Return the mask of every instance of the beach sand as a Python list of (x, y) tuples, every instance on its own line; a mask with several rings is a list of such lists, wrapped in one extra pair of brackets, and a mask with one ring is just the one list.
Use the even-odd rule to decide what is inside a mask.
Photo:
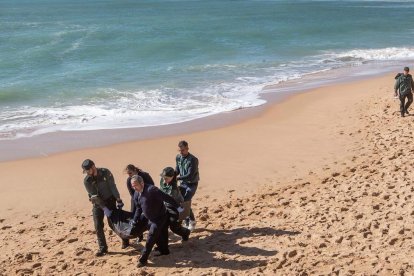
[[(414, 248), (413, 173), (412, 144), (414, 117), (399, 118), (399, 101), (393, 98), (393, 74), (344, 84), (324, 87), (290, 97), (282, 102), (272, 105), (257, 116), (230, 126), (183, 135), (120, 144), (99, 148), (66, 152), (46, 157), (0, 163), (0, 237), (1, 243), (0, 274), (62, 274), (85, 275), (91, 274), (154, 275), (182, 274), (187, 275), (250, 275), (254, 274), (299, 275), (331, 274), (340, 275), (364, 274), (369, 275), (413, 275)], [(80, 165), (85, 158), (92, 158), (98, 166), (108, 167), (113, 173), (125, 203), (130, 202), (122, 169), (131, 162), (152, 174), (157, 183), (162, 167), (174, 165), (177, 144), (182, 138), (190, 143), (190, 152), (199, 157), (201, 181), (193, 204), (199, 224), (187, 243), (170, 234), (171, 255), (157, 258), (151, 257), (149, 266), (139, 269), (135, 267), (142, 244), (121, 251), (120, 239), (106, 226), (110, 254), (101, 258), (94, 257), (96, 246), (90, 204), (83, 186), (83, 177)]]

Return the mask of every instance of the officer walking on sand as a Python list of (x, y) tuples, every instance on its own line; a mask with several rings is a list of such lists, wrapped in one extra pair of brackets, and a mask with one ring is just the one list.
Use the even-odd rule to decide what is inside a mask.
[[(180, 212), (184, 211), (174, 199), (161, 191), (156, 186), (145, 184), (141, 176), (135, 175), (131, 177), (131, 182), (132, 188), (136, 191), (134, 194), (134, 201), (136, 208), (135, 214), (134, 215), (130, 222), (131, 225), (142, 229), (136, 229), (137, 233), (141, 233), (147, 229), (149, 229), (146, 243), (144, 248), (143, 248), (141, 257), (139, 258), (137, 266), (142, 267), (146, 265), (150, 254), (155, 244), (158, 246), (158, 251), (155, 256), (167, 255), (169, 254), (168, 241), (168, 217), (164, 202), (168, 203), (175, 207)], [(142, 214), (148, 220), (148, 224), (143, 227), (142, 218)]]
[[(408, 109), (411, 104), (413, 101), (413, 95), (412, 93), (414, 89), (414, 84), (412, 76), (409, 73), (409, 67), (405, 67), (404, 69), (404, 73), (399, 76), (396, 80), (394, 88), (395, 94), (396, 96), (398, 91), (398, 93), (400, 101), (400, 107), (401, 117), (405, 117), (405, 114), (409, 114)], [(407, 98), (407, 102), (405, 104), (405, 102), (406, 97)]]
[[(115, 184), (114, 178), (111, 172), (105, 168), (97, 168), (91, 159), (85, 159), (82, 164), (83, 173), (87, 173), (84, 179), (84, 184), (90, 200), (93, 198), (98, 197), (103, 201), (105, 206), (110, 210), (117, 208), (121, 209), (124, 205), (120, 197), (120, 195)], [(108, 252), (108, 248), (105, 237), (104, 230), (104, 211), (94, 202), (92, 211), (94, 223), (99, 249), (95, 255), (98, 257), (106, 255)], [(126, 248), (128, 245), (128, 240), (123, 240), (122, 248)], [(111, 223), (108, 218), (108, 225), (112, 228)]]
[[(179, 153), (176, 157), (176, 174), (178, 175), (177, 180), (181, 182), (179, 187), (180, 191), (184, 198), (184, 201), (191, 201), (198, 187), (198, 183), (200, 179), (198, 166), (199, 162), (197, 158), (189, 152), (189, 147), (187, 142), (183, 140), (179, 142), (178, 147)], [(190, 216), (186, 220), (186, 225), (190, 231), (195, 229), (196, 222), (194, 214), (191, 208), (190, 212)]]

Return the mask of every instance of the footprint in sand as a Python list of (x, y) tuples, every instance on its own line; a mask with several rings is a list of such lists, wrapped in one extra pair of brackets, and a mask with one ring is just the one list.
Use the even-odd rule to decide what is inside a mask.
[(66, 242), (71, 243), (78, 241), (78, 238), (73, 238), (71, 239), (70, 239)]

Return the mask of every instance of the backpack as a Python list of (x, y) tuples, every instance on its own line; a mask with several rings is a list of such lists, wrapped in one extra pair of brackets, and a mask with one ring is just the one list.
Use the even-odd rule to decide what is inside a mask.
[(402, 74), (403, 76), (403, 73), (399, 73), (395, 76), (395, 80), (397, 80)]

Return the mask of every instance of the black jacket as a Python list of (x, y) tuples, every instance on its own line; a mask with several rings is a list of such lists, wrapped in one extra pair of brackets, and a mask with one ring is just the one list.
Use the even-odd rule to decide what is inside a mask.
[(166, 209), (164, 202), (171, 204), (174, 208), (178, 208), (179, 204), (170, 196), (164, 193), (159, 189), (153, 185), (144, 184), (144, 188), (141, 194), (135, 191), (133, 199), (136, 209), (134, 215), (133, 220), (137, 222), (142, 214), (152, 223), (157, 223), (163, 220), (167, 214)]

